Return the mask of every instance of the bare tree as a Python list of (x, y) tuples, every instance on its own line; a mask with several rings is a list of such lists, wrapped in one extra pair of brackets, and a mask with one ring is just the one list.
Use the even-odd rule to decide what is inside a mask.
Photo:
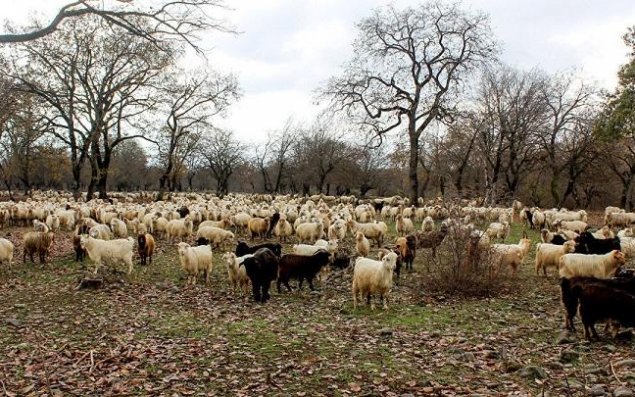
[(269, 134), (266, 144), (256, 146), (254, 159), (263, 179), (264, 191), (270, 193), (276, 193), (280, 192), (284, 174), (290, 161), (291, 152), (298, 139), (302, 126), (291, 118), (286, 120), (282, 129)]
[[(46, 115), (51, 133), (69, 148), (73, 175), (75, 180), (74, 193), (78, 196), (82, 169), (86, 161), (90, 159), (91, 177), (87, 196), (92, 199), (92, 192), (97, 187), (101, 197), (105, 197), (109, 166), (114, 148), (123, 141), (145, 136), (138, 126), (132, 121), (147, 111), (155, 100), (149, 89), (151, 84), (172, 61), (172, 57), (167, 51), (156, 53), (151, 43), (135, 36), (128, 35), (116, 26), (108, 26), (103, 20), (87, 17), (80, 19), (74, 19), (60, 28), (57, 32), (42, 39), (22, 44), (15, 56), (13, 77), (17, 79), (22, 90), (36, 96), (50, 108)], [(21, 64), (23, 53), (29, 61), (28, 69)]]
[(333, 172), (345, 159), (349, 149), (347, 145), (335, 130), (332, 120), (324, 115), (320, 115), (309, 128), (301, 132), (293, 147), (293, 151), (296, 171), (295, 175), (298, 185), (302, 185), (302, 194), (309, 194), (311, 185), (315, 186), (319, 192), (329, 193), (331, 183), (327, 183), (327, 179)]
[[(570, 161), (575, 161), (580, 156), (579, 149), (585, 145), (571, 146), (571, 140), (575, 138), (576, 130), (581, 118), (585, 118), (585, 114), (592, 108), (595, 93), (593, 88), (576, 79), (571, 75), (556, 75), (549, 79), (549, 83), (544, 85), (543, 90), (544, 100), (548, 107), (548, 117), (543, 133), (538, 135), (545, 155), (546, 164), (551, 172), (550, 187), (550, 192), (555, 205), (562, 206), (566, 196), (560, 194), (558, 183), (562, 175), (570, 166)], [(571, 190), (567, 187), (566, 191)]]
[(171, 42), (180, 41), (187, 43), (199, 52), (203, 51), (196, 43), (198, 34), (207, 30), (230, 31), (223, 21), (209, 17), (209, 10), (224, 8), (222, 0), (75, 0), (62, 6), (56, 16), (47, 24), (43, 25), (35, 20), (31, 25), (21, 29), (9, 28), (9, 32), (0, 35), (0, 43), (22, 43), (35, 40), (54, 33), (66, 21), (92, 15), (102, 19), (109, 24), (117, 26), (130, 34), (141, 38), (147, 41), (160, 50), (171, 49)]
[(449, 5), (438, 1), (430, 1), (416, 7), (409, 7), (399, 10), (391, 6), (375, 10), (371, 16), (358, 23), (359, 35), (354, 45), (354, 57), (346, 67), (342, 76), (331, 79), (323, 93), (331, 102), (333, 108), (345, 112), (380, 138), (390, 132), (407, 133), (409, 142), (409, 164), (410, 196), (414, 203), (420, 193), (418, 175), (420, 138), (424, 131), (435, 121), (444, 120), (450, 116), (456, 103), (457, 88), (468, 72), (495, 56), (496, 48), (489, 25), (489, 18), (483, 13), (471, 13), (454, 4)]
[(232, 132), (225, 130), (217, 130), (205, 137), (202, 147), (202, 154), (217, 183), (216, 192), (219, 196), (225, 196), (229, 191), (229, 181), (236, 168), (238, 167), (244, 158), (245, 146), (236, 140)]
[(198, 131), (212, 128), (212, 118), (225, 111), (240, 95), (236, 78), (231, 75), (223, 75), (210, 71), (200, 71), (189, 74), (182, 70), (176, 70), (167, 79), (162, 89), (163, 93), (162, 105), (167, 113), (166, 124), (160, 131), (157, 140), (159, 147), (159, 155), (165, 168), (159, 180), (159, 199), (161, 199), (165, 190), (174, 191), (177, 183), (178, 169), (193, 153), (200, 144), (201, 135)]
[(546, 118), (547, 107), (542, 91), (545, 81), (544, 75), (539, 71), (521, 72), (505, 66), (485, 70), (478, 91), (476, 116), (479, 120), (476, 127), (480, 130), (478, 142), (487, 165), (486, 172), (486, 202), (494, 205), (500, 198), (501, 184), (503, 177), (506, 184), (504, 191), (512, 195), (516, 193), (521, 181), (531, 170), (538, 155), (537, 133), (543, 129)]

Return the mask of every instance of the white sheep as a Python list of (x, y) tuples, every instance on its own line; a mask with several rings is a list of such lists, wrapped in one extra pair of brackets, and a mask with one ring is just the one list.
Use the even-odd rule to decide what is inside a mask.
[(331, 239), (327, 241), (328, 240), (318, 239), (314, 244), (315, 246), (319, 246), (325, 249), (332, 254), (333, 254), (337, 251), (338, 247), (338, 243), (337, 239)]
[(621, 251), (614, 250), (609, 253), (602, 255), (568, 254), (564, 255), (560, 258), (559, 271), (560, 277), (570, 278), (575, 277), (584, 277), (607, 278), (612, 277), (617, 269), (625, 263), (625, 256)]
[(430, 232), (435, 230), (435, 224), (433, 218), (429, 216), (426, 216), (423, 220), (421, 228), (421, 230), (426, 232)]
[(7, 263), (11, 268), (14, 254), (14, 246), (12, 242), (4, 238), (0, 238), (0, 264)]
[(404, 236), (414, 231), (414, 225), (411, 219), (400, 214), (396, 218), (395, 226), (395, 230), (398, 235)]
[(567, 241), (562, 245), (558, 245), (546, 243), (538, 243), (536, 249), (535, 268), (537, 276), (542, 268), (545, 277), (547, 274), (547, 268), (552, 267), (559, 268), (560, 259), (563, 255), (575, 252), (576, 244), (574, 241)]
[(33, 223), (34, 231), (38, 232), (42, 232), (46, 233), (49, 232), (49, 228), (46, 223), (40, 222), (39, 220), (35, 219), (34, 218)]
[(225, 261), (228, 274), (228, 280), (234, 290), (242, 290), (246, 295), (248, 292), (250, 281), (249, 277), (247, 276), (245, 267), (240, 265), (246, 258), (253, 257), (252, 253), (238, 258), (233, 252), (227, 252), (222, 257)]
[(174, 219), (167, 222), (166, 228), (167, 238), (171, 243), (173, 240), (175, 238), (185, 239), (191, 235), (193, 231), (193, 223), (190, 217), (188, 215), (183, 219)]
[(54, 215), (48, 215), (46, 219), (46, 224), (49, 228), (51, 231), (56, 232), (60, 230), (60, 220), (59, 216), (52, 214)]
[(187, 273), (187, 284), (195, 284), (199, 273), (204, 272), (206, 283), (209, 283), (209, 279), (213, 269), (212, 254), (211, 246), (207, 245), (192, 247), (188, 244), (183, 242), (177, 244), (181, 268)]
[(335, 240), (333, 239), (342, 240), (345, 238), (347, 229), (346, 222), (342, 219), (336, 219), (330, 226), (328, 230), (328, 236), (329, 240)]
[(553, 223), (558, 229), (560, 231), (572, 231), (579, 234), (585, 231), (587, 227), (587, 223), (582, 221), (577, 220), (569, 221), (563, 220), (559, 220)]
[(225, 242), (229, 242), (231, 243), (234, 239), (234, 234), (230, 231), (220, 228), (212, 226), (204, 226), (197, 231), (196, 235), (196, 239), (204, 238), (211, 244), (212, 244), (216, 247), (218, 247)]
[(111, 230), (112, 231), (115, 238), (126, 238), (128, 235), (128, 231), (125, 222), (117, 218), (113, 218), (110, 222), (110, 226)]
[(375, 306), (371, 299), (371, 295), (378, 293), (383, 304), (384, 309), (388, 309), (388, 296), (392, 287), (393, 277), (393, 272), (396, 266), (398, 255), (393, 252), (384, 255), (380, 261), (362, 257), (356, 259), (353, 273), (352, 290), (354, 308), (357, 308), (357, 302), (358, 294), (366, 298), (371, 305), (371, 310), (374, 310)]
[(97, 274), (100, 264), (108, 264), (110, 265), (122, 262), (128, 265), (128, 275), (133, 271), (133, 254), (134, 240), (130, 237), (126, 239), (119, 239), (107, 241), (90, 237), (82, 236), (80, 240), (80, 245), (86, 252), (95, 265), (95, 269), (94, 273)]
[(610, 239), (615, 238), (615, 234), (613, 232), (609, 227), (606, 225), (591, 234), (597, 239)]
[(511, 267), (514, 273), (517, 271), (518, 267), (522, 265), (523, 260), (528, 253), (531, 246), (531, 240), (522, 237), (518, 244), (495, 244), (491, 245), (491, 257), (492, 263), (498, 265), (500, 269), (507, 267)]
[(635, 258), (635, 237), (629, 237), (623, 236), (625, 237), (619, 237), (620, 243), (620, 251), (624, 253), (625, 257), (630, 260), (630, 259)]
[(295, 244), (297, 245), (293, 245), (292, 249), (294, 254), (304, 256), (311, 256), (318, 252), (319, 251), (326, 251), (326, 248), (321, 246), (304, 244)]
[(376, 241), (378, 248), (383, 244), (383, 240), (387, 232), (387, 226), (384, 222), (370, 223), (358, 223), (351, 219), (348, 223), (350, 230), (354, 233), (361, 231), (366, 238)]
[(313, 242), (321, 238), (323, 234), (323, 225), (321, 221), (316, 222), (302, 223), (297, 226), (296, 233), (297, 237), (300, 242), (308, 241), (312, 243)]
[(505, 240), (509, 236), (510, 230), (510, 223), (506, 221), (502, 223), (496, 222), (490, 223), (486, 231), (487, 234), (490, 239), (498, 239)]
[(112, 234), (110, 229), (109, 226), (101, 224), (97, 224), (94, 226), (90, 227), (89, 232), (89, 236), (99, 239), (104, 240), (111, 240), (112, 238)]
[(282, 242), (282, 241), (286, 242), (287, 238), (293, 234), (293, 229), (289, 221), (281, 216), (281, 217), (274, 227), (274, 235), (279, 238), (279, 241)]
[(370, 243), (369, 241), (360, 230), (356, 235), (356, 250), (358, 254), (362, 257), (367, 257), (370, 251)]

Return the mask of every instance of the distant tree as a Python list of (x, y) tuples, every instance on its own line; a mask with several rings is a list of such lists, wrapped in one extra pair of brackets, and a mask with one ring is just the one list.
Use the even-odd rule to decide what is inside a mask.
[(622, 207), (632, 207), (631, 199), (633, 182), (635, 178), (635, 26), (629, 28), (623, 39), (630, 51), (630, 57), (629, 62), (622, 66), (618, 73), (618, 86), (615, 92), (607, 96), (602, 113), (598, 119), (597, 130), (606, 143), (607, 157), (610, 161), (610, 168), (618, 178), (622, 187), (622, 191), (620, 203)]
[(241, 164), (245, 157), (246, 147), (236, 139), (231, 131), (223, 130), (215, 130), (214, 132), (203, 137), (201, 144), (201, 153), (213, 176), (216, 181), (216, 193), (220, 196), (228, 195), (230, 178), (236, 169)]
[(329, 98), (333, 109), (344, 112), (381, 139), (383, 135), (392, 132), (407, 134), (409, 145), (408, 173), (410, 184), (410, 199), (416, 203), (419, 193), (420, 139), (424, 131), (434, 122), (449, 119), (457, 103), (458, 89), (468, 73), (495, 56), (496, 49), (487, 14), (465, 11), (456, 4), (447, 4), (440, 1), (429, 1), (415, 7), (409, 7), (399, 10), (392, 6), (375, 10), (371, 16), (363, 19), (358, 25), (359, 34), (354, 44), (354, 55), (341, 76), (332, 78), (322, 92), (325, 97)]
[[(491, 205), (496, 204), (502, 191), (514, 196), (523, 178), (529, 174), (539, 154), (539, 147), (537, 143), (537, 133), (544, 129), (547, 111), (547, 103), (543, 94), (543, 88), (546, 83), (544, 74), (536, 70), (524, 72), (505, 66), (485, 69), (479, 86), (476, 101), (477, 110), (475, 116), (478, 120), (479, 135), (477, 141), (486, 163), (486, 202)], [(501, 188), (501, 183), (505, 183), (505, 187)]]
[(291, 160), (291, 152), (298, 139), (300, 133), (303, 127), (291, 118), (288, 118), (281, 130), (275, 131), (269, 134), (266, 143), (256, 145), (254, 152), (254, 159), (262, 177), (264, 191), (270, 193), (276, 193), (280, 192), (281, 187), (284, 175)]

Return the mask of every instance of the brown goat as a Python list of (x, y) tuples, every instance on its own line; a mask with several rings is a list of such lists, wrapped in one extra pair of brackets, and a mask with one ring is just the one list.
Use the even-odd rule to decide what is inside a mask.
[(149, 258), (149, 264), (152, 264), (152, 257), (154, 252), (155, 246), (155, 241), (152, 235), (148, 233), (144, 234), (139, 234), (137, 238), (138, 246), (138, 252), (140, 257), (140, 261), (141, 265), (146, 265)]

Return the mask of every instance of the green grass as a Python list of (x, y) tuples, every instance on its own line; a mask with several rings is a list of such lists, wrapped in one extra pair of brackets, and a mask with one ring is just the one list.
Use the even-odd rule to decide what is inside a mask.
[[(0, 368), (5, 368), (6, 390), (17, 393), (36, 379), (46, 379), (42, 364), (47, 362), (54, 389), (59, 386), (65, 394), (117, 394), (116, 385), (123, 382), (130, 394), (151, 395), (144, 387), (168, 386), (172, 392), (203, 393), (286, 396), (298, 393), (336, 395), (431, 394), (430, 390), (470, 394), (460, 387), (468, 384), (485, 395), (516, 392), (536, 394), (542, 390), (538, 383), (501, 370), (502, 359), (484, 359), (483, 351), (505, 352), (508, 360), (542, 365), (553, 362), (564, 347), (553, 345), (562, 325), (557, 278), (535, 277), (533, 270), (533, 249), (519, 273), (517, 286), (498, 297), (459, 300), (449, 297), (439, 301), (427, 292), (424, 275), (425, 252), (420, 252), (413, 273), (403, 273), (401, 283), (393, 289), (389, 310), (371, 310), (364, 305), (353, 311), (350, 293), (350, 275), (319, 287), (318, 293), (310, 293), (307, 287), (298, 292), (278, 294), (273, 287), (271, 301), (265, 305), (253, 304), (249, 298), (229, 290), (220, 251), (214, 253), (215, 264), (210, 285), (186, 286), (174, 246), (159, 240), (159, 251), (152, 266), (136, 266), (132, 275), (103, 273), (113, 280), (123, 280), (96, 291), (74, 291), (78, 278), (87, 273), (67, 256), (56, 258), (47, 268), (21, 263), (0, 272), (0, 322), (13, 317), (21, 323), (19, 328), (0, 323)], [(550, 370), (549, 390), (553, 396), (565, 394), (561, 384), (564, 374), (579, 377), (584, 366), (606, 364), (601, 357), (606, 357), (605, 343), (591, 345), (579, 361), (563, 369)], [(635, 358), (631, 344), (613, 343), (616, 349), (610, 359)], [(515, 224), (506, 243), (517, 243), (524, 230)], [(44, 393), (49, 389), (44, 381), (38, 381), (34, 390)], [(533, 242), (540, 241), (537, 231), (527, 231)], [(394, 226), (390, 224), (388, 242), (395, 240)], [(473, 363), (462, 359), (462, 352), (473, 354)], [(608, 376), (600, 381), (614, 385), (616, 381)], [(359, 385), (360, 392), (350, 392), (351, 384)], [(91, 371), (89, 352), (93, 353), (94, 364)], [(389, 329), (391, 335), (380, 335), (383, 329)], [(108, 381), (95, 386), (101, 378)]]

